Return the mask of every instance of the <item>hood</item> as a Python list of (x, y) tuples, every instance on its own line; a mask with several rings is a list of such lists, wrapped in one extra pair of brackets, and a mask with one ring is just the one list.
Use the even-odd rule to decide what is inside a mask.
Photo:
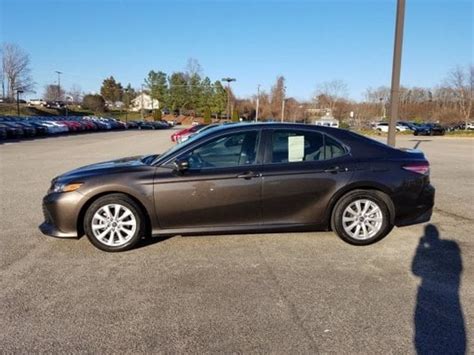
[(86, 178), (95, 176), (118, 173), (144, 167), (148, 167), (147, 162), (154, 160), (155, 155), (147, 155), (143, 156), (136, 156), (123, 158), (115, 160), (107, 161), (89, 165), (78, 168), (65, 173), (55, 178), (54, 180), (65, 181), (71, 181), (75, 180), (79, 181)]

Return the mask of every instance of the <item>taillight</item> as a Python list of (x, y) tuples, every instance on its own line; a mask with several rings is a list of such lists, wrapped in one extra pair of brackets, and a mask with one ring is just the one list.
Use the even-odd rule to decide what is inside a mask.
[(412, 164), (404, 165), (402, 168), (409, 171), (424, 175), (428, 175), (430, 170), (430, 168), (429, 163), (424, 163), (420, 164)]

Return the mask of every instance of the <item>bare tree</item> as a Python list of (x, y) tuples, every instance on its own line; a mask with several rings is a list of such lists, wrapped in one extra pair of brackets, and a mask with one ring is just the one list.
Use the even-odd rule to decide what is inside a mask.
[(78, 103), (82, 102), (82, 98), (83, 94), (80, 86), (76, 84), (73, 84), (67, 94), (72, 97), (72, 102), (77, 104)]
[(348, 94), (348, 89), (347, 85), (344, 81), (340, 80), (333, 80), (331, 81), (324, 82), (318, 86), (316, 93), (315, 98), (323, 95), (327, 101), (328, 108), (333, 112), (338, 102), (346, 98)]
[(453, 91), (457, 105), (459, 111), (466, 124), (465, 128), (467, 129), (467, 124), (468, 124), (473, 106), (474, 94), (474, 66), (471, 65), (465, 69), (459, 66), (458, 66), (449, 73), (446, 82), (447, 86), (451, 88)]
[(52, 101), (59, 100), (59, 98), (64, 97), (64, 90), (59, 88), (58, 85), (52, 84), (48, 85), (46, 85), (44, 89), (43, 99), (47, 101)]
[(1, 50), (2, 58), (2, 70), (4, 78), (6, 82), (9, 98), (13, 99), (15, 94), (15, 90), (19, 88), (26, 92), (31, 92), (35, 85), (30, 74), (30, 59), (28, 54), (16, 44), (8, 43), (3, 43)]
[(188, 58), (187, 63), (185, 70), (186, 73), (190, 78), (197, 75), (202, 77), (203, 71), (202, 67), (197, 59), (193, 58)]
[(286, 93), (285, 80), (284, 76), (278, 76), (275, 85), (271, 89), (271, 114), (273, 118), (281, 118), (282, 110), (282, 103), (285, 98)]

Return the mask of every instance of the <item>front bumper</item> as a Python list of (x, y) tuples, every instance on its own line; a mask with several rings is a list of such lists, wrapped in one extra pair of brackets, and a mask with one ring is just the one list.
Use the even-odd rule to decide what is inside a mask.
[(39, 227), (40, 231), (44, 234), (49, 236), (65, 238), (73, 238), (78, 237), (78, 232), (77, 227), (79, 215), (84, 202), (84, 196), (77, 192), (68, 192), (66, 193), (50, 193), (44, 197), (42, 206), (44, 218), (44, 222)]

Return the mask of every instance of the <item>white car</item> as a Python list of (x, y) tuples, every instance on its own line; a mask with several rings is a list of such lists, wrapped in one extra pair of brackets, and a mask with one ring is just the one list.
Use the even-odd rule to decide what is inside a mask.
[[(389, 124), (384, 122), (382, 122), (375, 125), (374, 129), (381, 132), (385, 132), (387, 133), (389, 129)], [(399, 132), (406, 131), (408, 128), (404, 126), (397, 124), (396, 127), (396, 131)]]
[(45, 100), (41, 99), (32, 99), (28, 101), (28, 105), (31, 106), (40, 106), (44, 107), (48, 104), (47, 103)]

